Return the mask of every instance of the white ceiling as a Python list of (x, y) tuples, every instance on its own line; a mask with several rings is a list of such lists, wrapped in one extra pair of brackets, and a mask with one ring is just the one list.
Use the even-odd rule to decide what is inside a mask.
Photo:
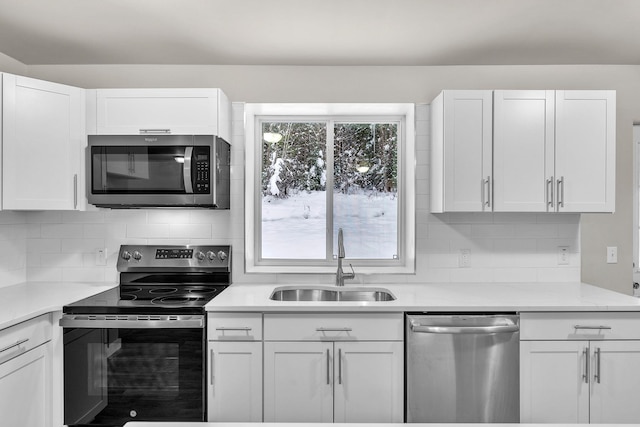
[(230, 65), (452, 65), (525, 64), (640, 64), (640, 0), (0, 0), (0, 52), (28, 65), (45, 64), (207, 64)]

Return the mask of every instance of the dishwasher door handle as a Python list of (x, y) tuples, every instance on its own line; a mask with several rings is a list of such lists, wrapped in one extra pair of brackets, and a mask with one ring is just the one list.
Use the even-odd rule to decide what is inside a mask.
[(486, 334), (509, 333), (519, 332), (519, 326), (515, 323), (507, 325), (483, 326), (449, 326), (421, 325), (417, 323), (411, 322), (411, 331), (419, 333), (446, 334)]

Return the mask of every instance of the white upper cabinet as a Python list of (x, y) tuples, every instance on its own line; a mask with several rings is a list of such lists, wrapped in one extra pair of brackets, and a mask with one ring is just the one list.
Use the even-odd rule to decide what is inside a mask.
[(613, 212), (615, 208), (615, 91), (593, 90), (583, 91), (521, 90), (497, 91), (443, 91), (431, 104), (432, 147), (431, 178), (431, 212), (435, 213), (460, 211), (475, 212)]
[(573, 91), (557, 90), (556, 95), (556, 135), (555, 168), (557, 210), (561, 212), (613, 212), (615, 208), (615, 162), (616, 126), (616, 91)]
[(2, 74), (2, 99), (3, 103), (2, 120), (2, 199), (3, 209), (26, 210), (73, 210), (79, 207), (79, 196), (82, 192), (81, 157), (81, 147), (85, 138), (84, 89), (8, 74)]
[(443, 92), (431, 103), (431, 211), (435, 213), (444, 212), (465, 212), (491, 210), (492, 170), (492, 90), (448, 90)]
[[(95, 123), (95, 134), (199, 134), (216, 135), (230, 142), (231, 124), (231, 107), (227, 96), (219, 89), (100, 89), (96, 90), (95, 105), (96, 118)], [(95, 110), (91, 104), (94, 100), (89, 100), (88, 111)]]
[(545, 212), (552, 209), (552, 196), (554, 153), (554, 91), (543, 91), (528, 90), (524, 91), (494, 91), (494, 137), (493, 141), (494, 175), (494, 211), (511, 212)]

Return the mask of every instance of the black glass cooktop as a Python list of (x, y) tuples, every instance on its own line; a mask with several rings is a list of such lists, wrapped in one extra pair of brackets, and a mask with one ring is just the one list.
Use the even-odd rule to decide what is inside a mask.
[(63, 312), (69, 314), (152, 314), (200, 314), (204, 312), (204, 305), (225, 289), (228, 285), (223, 284), (209, 285), (186, 285), (180, 284), (174, 285), (164, 284), (160, 286), (145, 286), (123, 285), (78, 301), (63, 307)]

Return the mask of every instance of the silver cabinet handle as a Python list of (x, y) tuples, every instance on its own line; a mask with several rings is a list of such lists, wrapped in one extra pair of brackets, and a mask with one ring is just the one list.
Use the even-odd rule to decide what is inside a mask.
[(553, 187), (554, 189), (553, 182), (553, 177), (552, 177), (546, 180), (546, 193), (547, 205), (553, 210), (554, 205), (553, 196)]
[(212, 387), (214, 386), (215, 375), (214, 366), (214, 349), (210, 350), (210, 368), (211, 370), (210, 379)]
[(139, 129), (140, 134), (167, 134), (171, 133), (171, 129)]
[(594, 350), (594, 354), (596, 361), (596, 371), (594, 375), (594, 380), (599, 384), (601, 381), (601, 365), (600, 367), (601, 352), (600, 348), (596, 348), (595, 352)]
[(338, 351), (338, 383), (341, 384), (342, 384), (342, 351), (340, 348)]
[(327, 360), (326, 362), (327, 378), (327, 385), (330, 385), (330, 351), (328, 348), (326, 351)]
[(585, 366), (584, 370), (583, 379), (585, 383), (589, 383), (589, 357), (590, 353), (588, 348), (584, 348), (583, 353), (584, 358), (585, 362)]
[(220, 331), (250, 331), (253, 329), (250, 327), (218, 327), (214, 329)]
[(78, 201), (78, 183), (77, 174), (74, 174), (73, 180), (74, 190), (74, 209), (77, 209)]
[(315, 330), (318, 332), (348, 332), (352, 331), (352, 328), (348, 327), (338, 328), (332, 328), (320, 327)]
[(193, 189), (191, 173), (192, 167), (192, 163), (193, 147), (186, 147), (184, 157), (183, 176), (185, 189), (185, 193), (190, 194), (194, 193)]
[(23, 339), (18, 341), (15, 343), (1, 349), (0, 348), (0, 353), (4, 352), (11, 349), (19, 346), (29, 341), (28, 337), (27, 339)]
[(486, 179), (482, 179), (482, 191), (481, 195), (482, 201), (483, 206), (491, 207), (491, 177), (489, 176), (488, 175)]
[(593, 325), (595, 326), (587, 325), (574, 325), (574, 329), (579, 329), (598, 330), (612, 330), (612, 327), (603, 325)]
[(557, 181), (557, 204), (558, 208), (563, 207), (564, 207), (564, 178), (562, 175)]

